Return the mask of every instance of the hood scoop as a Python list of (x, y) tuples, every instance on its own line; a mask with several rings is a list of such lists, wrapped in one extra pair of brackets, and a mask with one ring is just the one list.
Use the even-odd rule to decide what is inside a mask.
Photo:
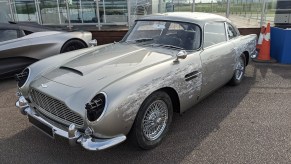
[(61, 69), (69, 71), (77, 74), (81, 76), (83, 76), (83, 73), (80, 71), (73, 68), (68, 67), (64, 66), (62, 66), (58, 68)]

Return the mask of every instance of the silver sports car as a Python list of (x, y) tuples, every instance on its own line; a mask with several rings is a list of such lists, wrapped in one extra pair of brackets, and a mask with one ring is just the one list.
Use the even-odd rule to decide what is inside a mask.
[(148, 16), (138, 19), (133, 28), (129, 31), (121, 42), (79, 50), (52, 57), (38, 62), (25, 69), (19, 76), (19, 99), (16, 104), (34, 126), (53, 138), (57, 135), (67, 138), (71, 144), (79, 143), (87, 150), (102, 150), (120, 143), (128, 137), (138, 146), (144, 149), (151, 149), (161, 143), (171, 125), (173, 112), (182, 113), (225, 84), (236, 85), (240, 84), (244, 76), (245, 68), (249, 62), (250, 55), (255, 54), (256, 35), (240, 36), (239, 31), (228, 19), (217, 15), (202, 13), (181, 13), (175, 12)]
[(92, 38), (92, 34), (89, 32), (72, 32), (52, 31), (48, 31), (48, 29), (22, 25), (14, 24), (0, 24), (0, 77), (8, 77), (20, 72), (29, 65), (39, 60), (53, 55), (87, 47)]

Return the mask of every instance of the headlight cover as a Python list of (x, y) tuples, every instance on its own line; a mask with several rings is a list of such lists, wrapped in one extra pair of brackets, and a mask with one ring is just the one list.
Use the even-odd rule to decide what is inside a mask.
[(87, 117), (89, 121), (95, 121), (103, 115), (105, 109), (106, 103), (106, 95), (104, 93), (100, 93), (96, 95), (89, 103), (85, 104), (85, 108), (87, 111)]
[(31, 69), (26, 68), (20, 73), (15, 75), (16, 80), (18, 83), (18, 87), (20, 87), (21, 88), (26, 82), (29, 76), (30, 70)]

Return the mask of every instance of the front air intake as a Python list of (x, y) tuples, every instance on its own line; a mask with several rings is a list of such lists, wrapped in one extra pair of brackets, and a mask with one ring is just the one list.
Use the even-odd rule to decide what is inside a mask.
[(37, 110), (49, 118), (58, 122), (60, 122), (68, 126), (73, 123), (78, 127), (82, 127), (84, 122), (82, 116), (74, 112), (69, 108), (62, 102), (39, 91), (35, 89), (31, 89), (30, 96), (31, 94), (32, 102), (34, 102), (35, 103)]

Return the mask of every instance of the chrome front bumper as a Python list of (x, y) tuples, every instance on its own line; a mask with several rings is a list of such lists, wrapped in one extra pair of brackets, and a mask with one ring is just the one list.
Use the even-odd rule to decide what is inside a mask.
[[(116, 145), (126, 140), (126, 136), (124, 135), (120, 135), (113, 138), (107, 139), (102, 139), (94, 138), (87, 134), (85, 134), (77, 130), (74, 124), (70, 125), (67, 131), (57, 127), (44, 119), (37, 114), (34, 109), (30, 108), (30, 107), (27, 102), (23, 96), (20, 96), (18, 101), (17, 101), (15, 106), (19, 108), (21, 113), (25, 115), (28, 115), (28, 117), (32, 117), (33, 119), (38, 121), (42, 124), (52, 129), (53, 136), (50, 137), (54, 138), (55, 134), (56, 135), (66, 138), (69, 140), (70, 145), (76, 145), (76, 143), (78, 143), (82, 145), (85, 149), (90, 150), (95, 150), (93, 151), (106, 149), (108, 148)], [(33, 124), (34, 126), (43, 132), (47, 134), (47, 133), (37, 126)]]

